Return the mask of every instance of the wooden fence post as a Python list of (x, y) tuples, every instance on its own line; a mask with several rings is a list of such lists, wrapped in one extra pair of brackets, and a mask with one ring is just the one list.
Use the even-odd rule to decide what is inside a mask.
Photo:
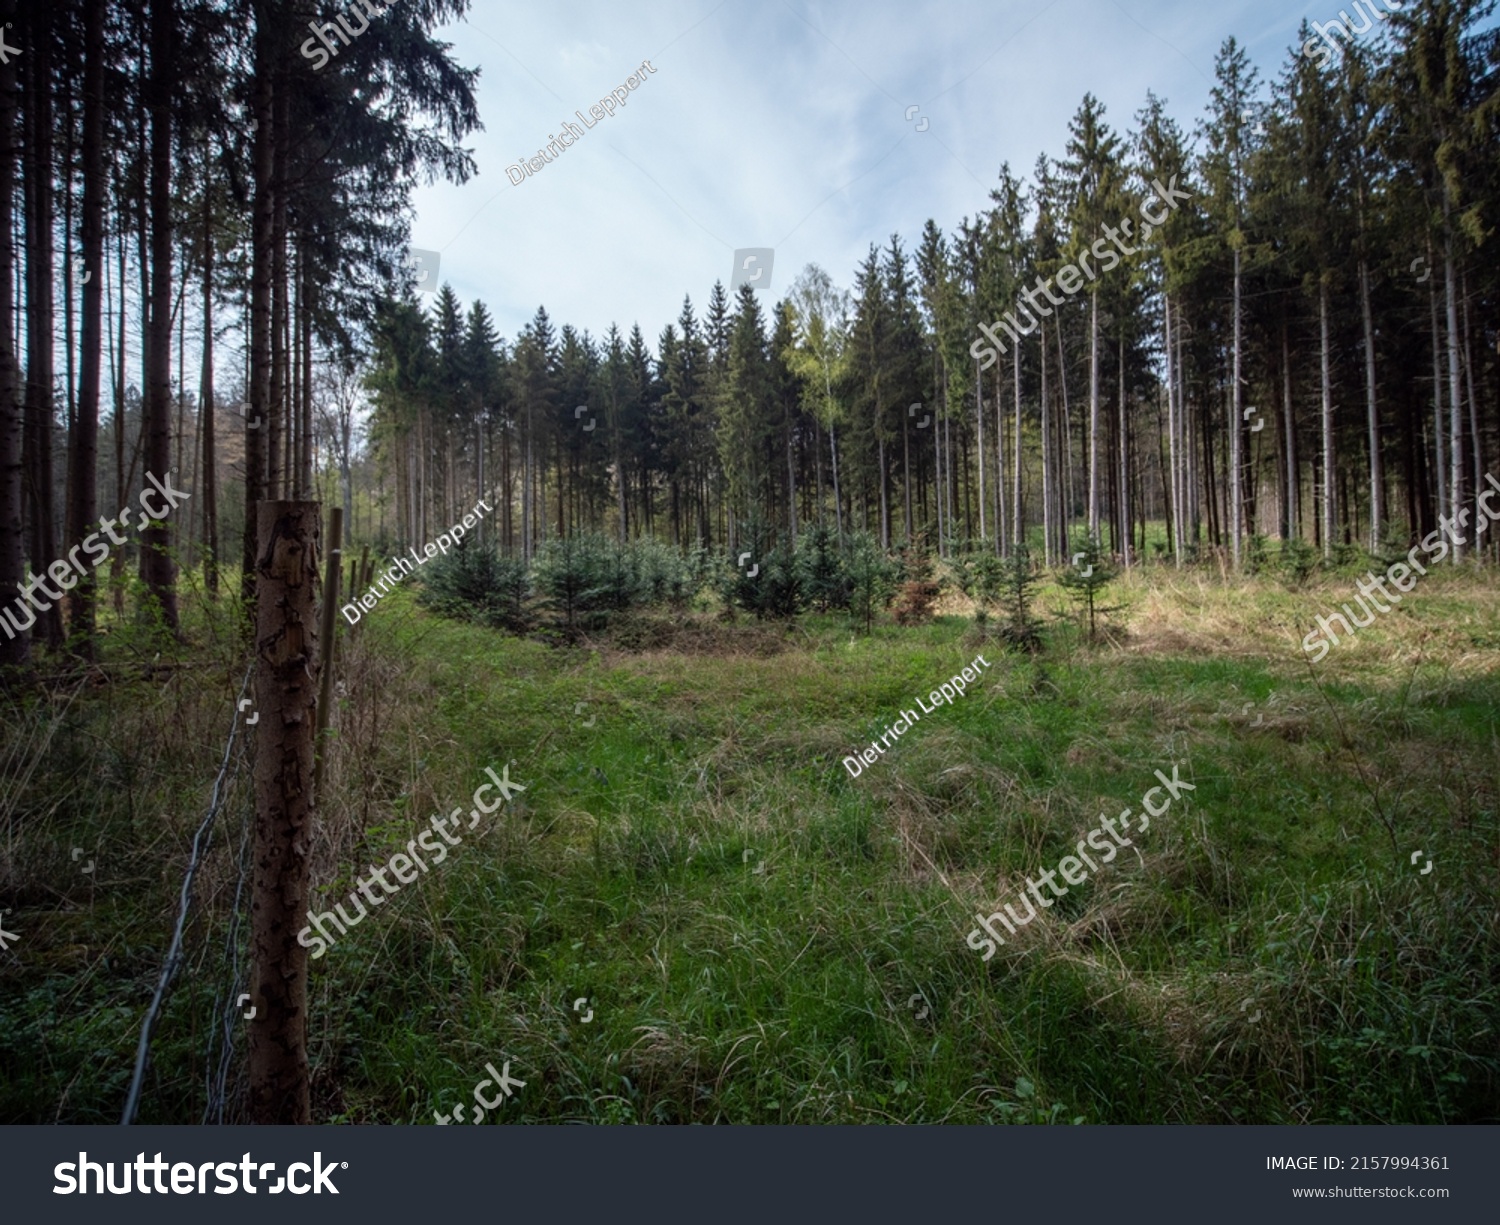
[(257, 503), (256, 702), (258, 725), (255, 772), (256, 810), (252, 907), (252, 1002), (257, 1014), (249, 1023), (250, 1121), (262, 1124), (309, 1124), (310, 1097), (307, 1049), (307, 950), (296, 938), (306, 921), (309, 895), (309, 852), (312, 833), (315, 699), (320, 658), (316, 621), (320, 512), (317, 502), (268, 500)]
[(313, 801), (321, 808), (322, 788), (327, 751), (326, 737), (331, 715), (332, 691), (336, 650), (336, 613), (341, 575), (342, 506), (331, 507), (325, 583), (322, 607), (319, 640), (322, 652), (320, 689), (315, 722), (315, 759)]

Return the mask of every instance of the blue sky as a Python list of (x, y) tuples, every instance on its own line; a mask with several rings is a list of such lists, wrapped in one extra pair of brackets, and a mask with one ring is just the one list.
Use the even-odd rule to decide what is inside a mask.
[[(1115, 131), (1127, 130), (1151, 89), (1187, 130), (1205, 113), (1217, 49), (1233, 33), (1267, 82), (1278, 74), (1303, 20), (1334, 19), (1336, 0), (1314, 9), (1281, 0), (977, 0), (811, 3), (806, 0), (681, 0), (637, 5), (591, 2), (533, 6), (476, 0), (467, 20), (442, 30), (458, 62), (483, 69), (476, 93), (484, 129), (470, 137), (480, 173), (462, 188), (444, 183), (416, 190), (411, 247), (441, 252), (440, 275), (466, 303), (480, 297), (509, 341), (543, 303), (553, 319), (602, 335), (610, 323), (640, 323), (651, 344), (690, 293), (699, 313), (716, 278), (729, 284), (734, 248), (773, 247), (771, 298), (781, 297), (805, 263), (818, 262), (845, 288), (870, 244), (898, 232), (910, 249), (928, 216), (947, 232), (985, 206), (1002, 161), (1028, 177), (1039, 153), (1062, 155), (1069, 121), (1086, 91), (1098, 96)], [(647, 58), (657, 70), (617, 110), (535, 175), (512, 186), (504, 168), (541, 147), (562, 123), (618, 86)]]

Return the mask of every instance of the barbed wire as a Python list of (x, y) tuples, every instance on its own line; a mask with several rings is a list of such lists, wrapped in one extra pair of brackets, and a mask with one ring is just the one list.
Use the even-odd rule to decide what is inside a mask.
[[(210, 844), (213, 824), (223, 804), (223, 792), (241, 722), (240, 709), (237, 701), (231, 729), (219, 771), (214, 781), (209, 809), (194, 836), (191, 855), (180, 892), (179, 909), (172, 939), (151, 1004), (143, 1021), (131, 1083), (121, 1122), (126, 1127), (133, 1122), (138, 1107), (152, 1036), (168, 991), (182, 960), (182, 947), (191, 900), (192, 885)], [(247, 667), (238, 698), (244, 698), (255, 668), (254, 659)], [(238, 776), (238, 762), (235, 771)]]
[[(220, 1017), (220, 1030), (223, 1039), (216, 1075), (210, 1071), (206, 1088), (206, 1101), (202, 1122), (223, 1125), (229, 1069), (234, 1052), (234, 1018), (237, 1011), (242, 977), (236, 965), (240, 959), (239, 936), (242, 915), (241, 902), (247, 878), (254, 806), (253, 799), (245, 804), (241, 835), (237, 882), (225, 940), (223, 964), (228, 968), (227, 981)], [(211, 1067), (214, 1055), (214, 1030), (212, 1025), (206, 1061)]]

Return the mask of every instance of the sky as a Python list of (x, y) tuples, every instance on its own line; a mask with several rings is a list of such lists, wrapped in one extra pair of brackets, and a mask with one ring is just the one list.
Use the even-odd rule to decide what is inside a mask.
[[(426, 284), (450, 283), (463, 303), (483, 299), (507, 341), (544, 305), (556, 328), (568, 322), (600, 339), (614, 321), (624, 334), (638, 321), (651, 348), (689, 294), (700, 317), (715, 279), (730, 287), (737, 248), (771, 248), (765, 306), (785, 295), (802, 267), (816, 261), (845, 289), (872, 242), (885, 246), (894, 232), (911, 251), (930, 216), (946, 234), (985, 207), (1003, 162), (1028, 179), (1039, 154), (1063, 156), (1069, 121), (1087, 91), (1098, 97), (1115, 132), (1128, 132), (1151, 90), (1189, 133), (1206, 113), (1216, 53), (1233, 34), (1260, 73), (1262, 98), (1287, 61), (1301, 22), (1336, 19), (1335, 0), (874, 0), (810, 3), (805, 0), (680, 0), (622, 5), (603, 0), (537, 5), (475, 0), (466, 19), (438, 31), (458, 63), (482, 70), (475, 92), (483, 129), (467, 138), (479, 171), (468, 183), (417, 187), (411, 231), (412, 251), (437, 253), (438, 271)], [(505, 168), (535, 155), (567, 118), (585, 133), (540, 171), (513, 185)], [(577, 119), (649, 61), (643, 80), (612, 113), (588, 129)]]

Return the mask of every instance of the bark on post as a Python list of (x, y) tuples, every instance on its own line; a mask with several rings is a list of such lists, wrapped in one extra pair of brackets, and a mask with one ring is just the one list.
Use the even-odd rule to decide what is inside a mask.
[(320, 806), (327, 753), (326, 735), (331, 713), (332, 689), (336, 641), (335, 634), (341, 570), (342, 507), (332, 507), (330, 513), (325, 585), (322, 604), (319, 641), (322, 653), (320, 690), (315, 725), (314, 803)]
[(250, 1024), (249, 1058), (251, 1119), (261, 1124), (304, 1124), (310, 1122), (309, 1070), (307, 1056), (307, 951), (295, 937), (306, 921), (309, 889), (309, 849), (313, 808), (314, 722), (320, 656), (317, 623), (320, 505), (314, 502), (262, 501), (257, 508), (256, 701), (259, 731), (255, 772), (256, 801), (255, 868), (252, 903), (253, 943), (252, 1003), (258, 1013)]

